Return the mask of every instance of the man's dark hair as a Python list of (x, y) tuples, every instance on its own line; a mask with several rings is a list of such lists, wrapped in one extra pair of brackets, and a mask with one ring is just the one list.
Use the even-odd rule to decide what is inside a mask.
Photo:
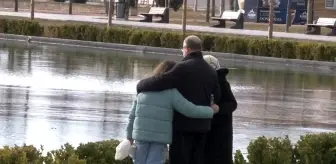
[(183, 46), (185, 48), (189, 48), (194, 51), (201, 51), (202, 49), (202, 42), (200, 38), (194, 35), (191, 35), (189, 36), (184, 39)]

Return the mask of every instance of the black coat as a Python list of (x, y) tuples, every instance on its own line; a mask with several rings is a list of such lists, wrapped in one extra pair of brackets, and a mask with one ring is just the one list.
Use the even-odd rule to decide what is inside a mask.
[(215, 115), (212, 121), (211, 130), (208, 135), (205, 154), (206, 152), (205, 164), (231, 164), (232, 162), (233, 137), (232, 114), (237, 108), (237, 102), (232, 92), (231, 87), (229, 83), (226, 78), (227, 74), (228, 74), (229, 70), (225, 68), (221, 68), (217, 70), (218, 80), (221, 90), (221, 98), (217, 103), (220, 109), (219, 113)]
[[(211, 94), (215, 95), (214, 96), (214, 101), (218, 101), (220, 98), (220, 89), (217, 80), (217, 73), (203, 58), (202, 52), (195, 52), (188, 55), (170, 71), (166, 73), (156, 76), (144, 79), (140, 81), (137, 85), (137, 92), (155, 91), (159, 91), (173, 88), (177, 88), (180, 93), (188, 100), (197, 105), (210, 106), (211, 100)], [(211, 123), (211, 119), (195, 119), (186, 117), (176, 111), (174, 114), (173, 129), (178, 131), (193, 132), (206, 132), (210, 130)]]

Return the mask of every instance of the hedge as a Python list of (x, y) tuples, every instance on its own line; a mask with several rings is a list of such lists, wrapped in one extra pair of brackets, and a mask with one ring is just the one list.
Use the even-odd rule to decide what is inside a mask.
[[(94, 25), (76, 25), (50, 26), (44, 27), (37, 22), (25, 20), (10, 20), (2, 19), (0, 22), (0, 32), (3, 33), (23, 35), (39, 36), (90, 41), (117, 43), (149, 46), (171, 48), (181, 48), (183, 39), (181, 32), (137, 29), (132, 28), (116, 27), (104, 28)], [(308, 60), (327, 61), (336, 62), (336, 43), (330, 42), (318, 42), (298, 41), (281, 39), (279, 40), (268, 40), (265, 38), (256, 38), (245, 36), (230, 36), (201, 33), (187, 33), (198, 35), (203, 41), (203, 50), (228, 53), (235, 53), (245, 55), (266, 56), (271, 57)]]
[[(336, 164), (336, 133), (321, 133), (319, 134), (310, 134), (302, 136), (297, 143), (293, 144), (291, 142), (287, 136), (283, 138), (277, 137), (273, 138), (259, 137), (256, 139), (251, 141), (247, 149), (247, 158), (246, 160), (240, 150), (237, 150), (234, 156), (234, 164)], [(60, 149), (47, 152), (46, 155), (42, 155), (43, 147), (39, 149), (31, 145), (27, 145), (11, 147), (6, 146), (0, 149), (0, 163), (3, 164), (66, 164), (131, 164), (132, 162), (130, 158), (120, 161), (114, 160), (115, 150), (116, 146), (120, 143), (116, 140), (105, 140), (107, 141), (92, 142), (81, 144), (76, 148), (68, 144), (63, 145)]]

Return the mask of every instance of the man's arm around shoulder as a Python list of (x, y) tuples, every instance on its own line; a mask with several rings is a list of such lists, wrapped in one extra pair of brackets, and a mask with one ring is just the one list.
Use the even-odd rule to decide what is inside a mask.
[(183, 76), (184, 68), (183, 69), (183, 64), (177, 64), (176, 66), (169, 71), (163, 74), (143, 79), (137, 84), (137, 93), (139, 93), (149, 91), (160, 91), (168, 89), (175, 88), (177, 83), (179, 83), (180, 78)]

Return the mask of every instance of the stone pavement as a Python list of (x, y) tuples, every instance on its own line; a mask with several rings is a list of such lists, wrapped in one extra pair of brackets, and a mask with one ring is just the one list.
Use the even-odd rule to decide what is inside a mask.
[[(66, 21), (92, 22), (95, 23), (107, 23), (107, 17), (101, 16), (72, 15), (62, 14), (35, 13), (35, 18), (40, 19), (44, 19)], [(204, 26), (187, 25), (187, 30), (190, 31), (226, 34), (248, 35), (251, 36), (263, 36), (268, 37), (268, 31), (251, 30), (247, 30), (220, 28), (216, 28)], [(178, 30), (182, 29), (182, 26), (178, 24), (172, 24), (152, 23), (138, 22), (139, 18), (130, 17), (130, 21), (118, 20), (113, 20), (111, 24), (121, 25), (150, 28), (169, 29)], [(272, 36), (279, 38), (286, 38), (307, 40), (326, 41), (332, 42), (336, 42), (336, 36), (325, 36), (321, 35), (317, 36), (296, 33), (274, 32)], [(24, 17), (29, 18), (31, 13), (27, 12), (18, 12), (4, 11), (0, 11), (0, 15), (5, 16)]]

